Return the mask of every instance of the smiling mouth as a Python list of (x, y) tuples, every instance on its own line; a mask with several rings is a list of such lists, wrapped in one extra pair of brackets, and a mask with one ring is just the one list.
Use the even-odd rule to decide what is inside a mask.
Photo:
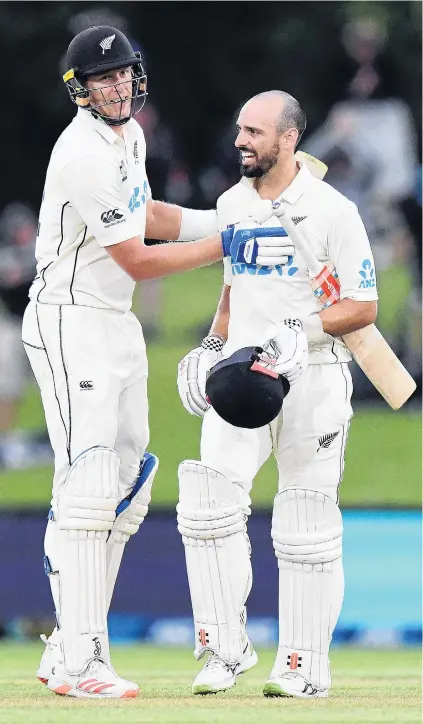
[(240, 155), (241, 155), (241, 161), (243, 165), (247, 165), (252, 163), (256, 158), (256, 154), (252, 152), (250, 152), (242, 151)]

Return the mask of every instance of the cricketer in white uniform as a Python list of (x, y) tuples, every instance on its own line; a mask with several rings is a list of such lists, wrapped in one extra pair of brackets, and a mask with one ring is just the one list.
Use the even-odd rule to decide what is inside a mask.
[[(245, 604), (252, 584), (250, 551), (246, 528), (253, 478), (273, 451), (280, 475), (273, 509), (272, 536), (279, 569), (279, 646), (274, 666), (263, 692), (270, 696), (326, 697), (330, 686), (329, 646), (343, 601), (342, 519), (337, 496), (343, 474), (345, 449), (352, 412), (351, 403), (352, 383), (348, 366), (351, 356), (339, 336), (374, 322), (377, 296), (373, 259), (367, 234), (355, 205), (323, 181), (312, 176), (306, 165), (296, 165), (293, 152), (305, 125), (305, 116), (295, 98), (276, 90), (252, 98), (240, 112), (236, 145), (241, 153), (242, 180), (220, 197), (216, 206), (220, 230), (240, 220), (246, 208), (255, 220), (263, 198), (283, 202), (289, 215), (299, 224), (320, 262), (334, 262), (341, 285), (341, 301), (324, 311), (310, 288), (306, 264), (297, 250), (277, 267), (224, 262), (224, 287), (209, 337), (179, 364), (178, 388), (187, 411), (204, 417), (201, 436), (201, 464), (191, 460), (180, 465), (179, 529), (183, 536), (195, 626), (197, 659), (211, 651), (209, 659), (194, 681), (193, 693), (206, 694), (231, 687), (237, 675), (253, 666), (258, 660), (245, 631)], [(241, 348), (259, 345), (279, 336), (280, 346), (279, 370), (291, 381), (291, 389), (284, 401), (281, 413), (270, 425), (257, 429), (235, 428), (223, 420), (206, 404), (204, 388), (206, 372), (215, 362)], [(292, 319), (300, 319), (302, 328), (292, 324)], [(293, 358), (283, 351), (296, 348)], [(276, 223), (274, 217), (264, 223)]]
[[(119, 677), (111, 666), (107, 630), (107, 613), (125, 545), (130, 536), (136, 533), (146, 514), (158, 459), (145, 451), (148, 442), (147, 357), (141, 326), (130, 310), (135, 282), (186, 270), (214, 262), (226, 254), (244, 260), (244, 250), (266, 257), (266, 237), (270, 238), (272, 252), (280, 246), (280, 256), (287, 243), (277, 228), (256, 240), (253, 232), (237, 229), (218, 234), (215, 210), (200, 212), (152, 201), (145, 166), (145, 142), (141, 128), (131, 116), (140, 110), (145, 98), (145, 76), (139, 54), (134, 52), (127, 38), (117, 29), (105, 26), (89, 28), (76, 36), (68, 48), (65, 82), (79, 112), (57, 141), (47, 171), (36, 246), (37, 271), (23, 323), (22, 338), (41, 393), (49, 434), (55, 456), (52, 504), (45, 540), (45, 568), (50, 580), (58, 626), (48, 640), (37, 675), (54, 692), (78, 697), (123, 698), (137, 696), (138, 686)], [(146, 231), (151, 238), (186, 241), (207, 237), (191, 243), (148, 247), (143, 244)]]

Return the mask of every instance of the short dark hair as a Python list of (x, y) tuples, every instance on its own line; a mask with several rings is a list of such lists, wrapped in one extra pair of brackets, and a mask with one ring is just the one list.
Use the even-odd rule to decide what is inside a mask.
[(298, 138), (297, 143), (299, 142), (307, 124), (306, 115), (299, 102), (292, 96), (285, 91), (277, 90), (271, 90), (258, 94), (256, 97), (276, 96), (281, 98), (283, 102), (283, 108), (277, 120), (277, 133), (280, 135), (290, 128), (296, 128), (298, 131)]

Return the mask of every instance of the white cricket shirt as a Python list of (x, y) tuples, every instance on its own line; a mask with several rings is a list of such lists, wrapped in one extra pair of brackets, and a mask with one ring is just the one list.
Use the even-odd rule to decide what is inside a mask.
[(72, 304), (126, 311), (130, 310), (135, 283), (108, 254), (105, 247), (124, 241), (138, 235), (144, 240), (146, 219), (146, 203), (151, 194), (145, 170), (145, 139), (139, 124), (132, 118), (124, 127), (124, 138), (119, 137), (110, 127), (87, 111), (81, 108), (55, 144), (48, 167), (40, 213), (36, 248), (37, 274), (30, 291), (30, 297), (44, 304)]
[[(303, 163), (294, 180), (279, 198), (285, 202), (289, 215), (297, 221), (310, 243), (317, 258), (324, 263), (331, 261), (336, 267), (341, 287), (341, 297), (365, 301), (378, 300), (373, 256), (365, 228), (355, 205), (325, 182), (315, 178)], [(275, 334), (283, 319), (293, 317), (301, 318), (320, 310), (321, 306), (310, 288), (307, 268), (300, 254), (297, 250), (288, 264), (276, 268), (231, 262), (228, 258), (224, 260), (224, 282), (231, 286), (228, 340), (223, 350), (226, 357), (241, 347), (259, 345)], [(240, 182), (224, 193), (217, 201), (219, 230), (226, 229), (228, 225), (243, 221), (260, 200), (252, 179), (242, 178)], [(323, 344), (310, 346), (310, 364), (348, 362), (351, 357), (343, 342), (326, 334)], [(276, 226), (280, 221), (273, 217)]]

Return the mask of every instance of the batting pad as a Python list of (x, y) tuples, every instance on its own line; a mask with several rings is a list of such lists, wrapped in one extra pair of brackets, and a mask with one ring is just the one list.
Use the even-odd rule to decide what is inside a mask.
[(196, 461), (185, 461), (179, 467), (179, 485), (180, 495), (177, 510), (178, 529), (181, 534), (185, 548), (187, 569), (194, 619), (196, 644), (194, 653), (198, 660), (207, 651), (214, 651), (227, 663), (235, 664), (239, 661), (245, 648), (244, 605), (251, 588), (252, 578), (249, 541), (246, 529), (246, 521), (251, 509), (242, 505), (242, 490), (218, 472)]
[(113, 524), (107, 543), (106, 555), (107, 577), (106, 595), (107, 599), (107, 610), (109, 609), (126, 542), (133, 535), (138, 532), (139, 528), (148, 512), (148, 508), (151, 498), (151, 491), (154, 478), (158, 469), (159, 461), (157, 457), (150, 453), (145, 453), (140, 466), (140, 470), (131, 493), (123, 500), (119, 504), (116, 509), (116, 518)]
[(279, 647), (273, 674), (298, 673), (318, 688), (327, 689), (330, 685), (329, 648), (334, 628), (339, 617), (343, 599), (344, 587), (342, 560), (342, 518), (338, 505), (325, 494), (307, 489), (289, 488), (280, 492), (275, 499), (272, 526), (272, 536), (279, 569)]
[(77, 673), (84, 669), (88, 661), (94, 657), (109, 659), (107, 626), (106, 577), (106, 540), (115, 518), (119, 476), (119, 458), (115, 450), (95, 446), (79, 456), (70, 468), (68, 475), (57, 497), (57, 510), (49, 521), (45, 542), (45, 550), (61, 634), (65, 666), (68, 673)]

